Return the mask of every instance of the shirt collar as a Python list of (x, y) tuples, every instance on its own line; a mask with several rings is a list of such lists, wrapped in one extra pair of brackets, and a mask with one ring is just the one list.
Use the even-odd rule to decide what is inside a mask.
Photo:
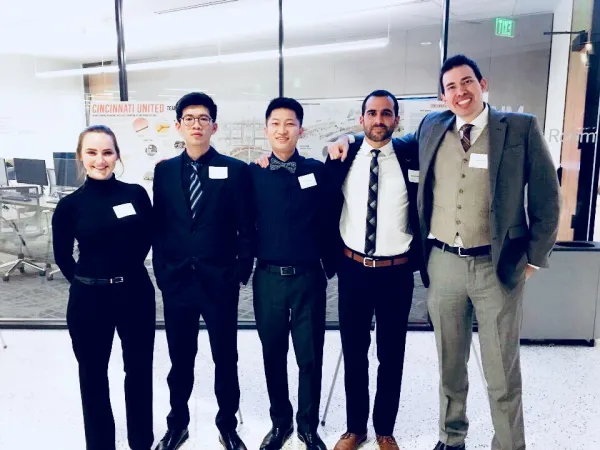
[[(475, 119), (470, 122), (474, 127), (475, 129), (482, 130), (487, 126), (489, 117), (489, 109), (487, 103), (484, 103), (484, 109)], [(465, 120), (458, 116), (456, 116), (456, 130), (460, 130), (463, 125), (467, 123)]]
[[(391, 140), (387, 144), (380, 148), (379, 149), (384, 156), (390, 156), (394, 151), (392, 140)], [(366, 139), (364, 139), (362, 144), (360, 148), (360, 153), (365, 154), (369, 154), (371, 150), (375, 149), (368, 143)]]
[[(287, 162), (294, 162), (299, 163), (303, 158), (296, 149), (293, 155), (289, 158)], [(274, 152), (271, 153), (271, 158), (273, 158), (279, 161), (284, 162), (277, 158)]]
[[(216, 153), (216, 149), (215, 151), (211, 146), (207, 152), (197, 160), (196, 161), (198, 164), (203, 165), (208, 165), (210, 161)], [(186, 149), (183, 150), (182, 156), (184, 164), (190, 164), (195, 161), (193, 160), (192, 160), (188, 154)]]

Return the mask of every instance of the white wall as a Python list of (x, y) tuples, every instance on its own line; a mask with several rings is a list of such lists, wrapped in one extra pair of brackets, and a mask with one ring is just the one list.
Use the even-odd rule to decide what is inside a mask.
[(49, 167), (53, 167), (52, 152), (75, 151), (78, 135), (85, 126), (84, 90), (82, 77), (50, 79), (40, 79), (35, 76), (36, 67), (42, 65), (46, 70), (73, 67), (58, 61), (37, 59), (31, 56), (0, 55), (0, 95), (0, 157), (7, 158), (17, 157), (39, 159), (45, 159)]
[[(546, 136), (549, 136), (552, 130), (558, 130), (562, 133), (564, 120), (564, 116), (571, 43), (573, 36), (565, 35), (554, 35), (552, 39), (551, 55), (545, 127)], [(571, 31), (573, 7), (573, 0), (561, 0), (556, 8), (554, 16), (553, 31)], [(548, 144), (556, 167), (560, 164), (561, 151), (562, 143), (556, 139), (550, 139)]]

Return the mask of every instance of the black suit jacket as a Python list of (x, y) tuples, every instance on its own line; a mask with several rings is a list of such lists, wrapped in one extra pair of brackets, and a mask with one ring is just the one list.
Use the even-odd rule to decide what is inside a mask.
[[(252, 270), (255, 240), (255, 227), (251, 180), (249, 166), (241, 161), (218, 153), (212, 149), (214, 153), (207, 166), (202, 166), (200, 173), (202, 189), (198, 213), (193, 221), (187, 199), (188, 193), (184, 192), (182, 180), (182, 155), (159, 163), (155, 169), (153, 188), (154, 203), (153, 207), (156, 233), (153, 248), (153, 265), (158, 287), (169, 297), (177, 297), (191, 277), (195, 276), (218, 284), (237, 288), (240, 282), (246, 284)], [(227, 178), (222, 178), (223, 168), (218, 175), (211, 167), (227, 168)]]
[[(326, 182), (328, 202), (328, 234), (333, 237), (328, 248), (329, 258), (332, 262), (337, 261), (343, 256), (344, 243), (339, 230), (339, 226), (344, 200), (342, 187), (350, 169), (362, 144), (364, 138), (357, 136), (354, 144), (350, 145), (348, 155), (345, 161), (337, 160), (332, 160), (328, 157), (326, 161)], [(410, 182), (408, 170), (419, 172), (418, 150), (416, 146), (407, 144), (401, 140), (393, 138), (392, 142), (395, 154), (398, 159), (408, 192), (409, 206), (409, 227), (413, 237), (409, 252), (409, 257), (414, 270), (419, 270), (424, 284), (428, 286), (428, 279), (424, 268), (417, 204), (418, 182)]]

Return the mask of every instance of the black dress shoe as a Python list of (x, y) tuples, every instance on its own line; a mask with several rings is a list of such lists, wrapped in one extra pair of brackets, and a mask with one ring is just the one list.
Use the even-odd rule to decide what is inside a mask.
[(293, 432), (293, 424), (288, 427), (281, 427), (273, 426), (269, 432), (264, 438), (260, 447), (260, 450), (280, 450), (292, 434)]
[(184, 442), (189, 438), (189, 433), (187, 428), (182, 430), (168, 430), (162, 440), (158, 444), (154, 450), (175, 450), (179, 449)]
[(316, 431), (314, 432), (300, 432), (299, 430), (298, 435), (299, 440), (306, 445), (307, 450), (327, 450), (326, 446)]
[(465, 444), (462, 444), (458, 446), (452, 446), (445, 444), (441, 442), (438, 442), (434, 449), (435, 450), (465, 450)]
[(219, 437), (219, 441), (223, 447), (227, 450), (247, 450), (247, 448), (238, 435), (236, 431), (229, 432), (222, 432)]

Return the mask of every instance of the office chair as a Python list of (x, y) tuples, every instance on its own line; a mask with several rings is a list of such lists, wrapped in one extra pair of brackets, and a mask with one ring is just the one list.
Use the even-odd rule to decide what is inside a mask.
[[(2, 211), (9, 208), (4, 205), (10, 205), (15, 206), (17, 217), (13, 218), (0, 217), (3, 221), (7, 223), (12, 231), (12, 235), (18, 247), (17, 259), (1, 264), (0, 269), (10, 267), (6, 273), (2, 277), (3, 281), (9, 281), (10, 276), (17, 268), (21, 273), (25, 273), (25, 267), (29, 267), (37, 270), (40, 276), (46, 275), (46, 269), (35, 262), (27, 245), (27, 239), (32, 238), (36, 238), (45, 234), (49, 234), (49, 220), (46, 214), (41, 211), (39, 203), (39, 197), (33, 195), (28, 197), (28, 202), (16, 203), (11, 203), (4, 198), (5, 202), (2, 205)], [(27, 212), (34, 212), (33, 216), (22, 217), (19, 207), (26, 208)], [(31, 218), (36, 222), (36, 226), (34, 230), (27, 229), (31, 222)], [(46, 245), (46, 265), (47, 265), (49, 250), (49, 244)], [(45, 228), (41, 223), (41, 218), (42, 214), (46, 220)], [(38, 189), (33, 187), (20, 188), (22, 190), (29, 190)], [(0, 203), (4, 200), (0, 197)]]

